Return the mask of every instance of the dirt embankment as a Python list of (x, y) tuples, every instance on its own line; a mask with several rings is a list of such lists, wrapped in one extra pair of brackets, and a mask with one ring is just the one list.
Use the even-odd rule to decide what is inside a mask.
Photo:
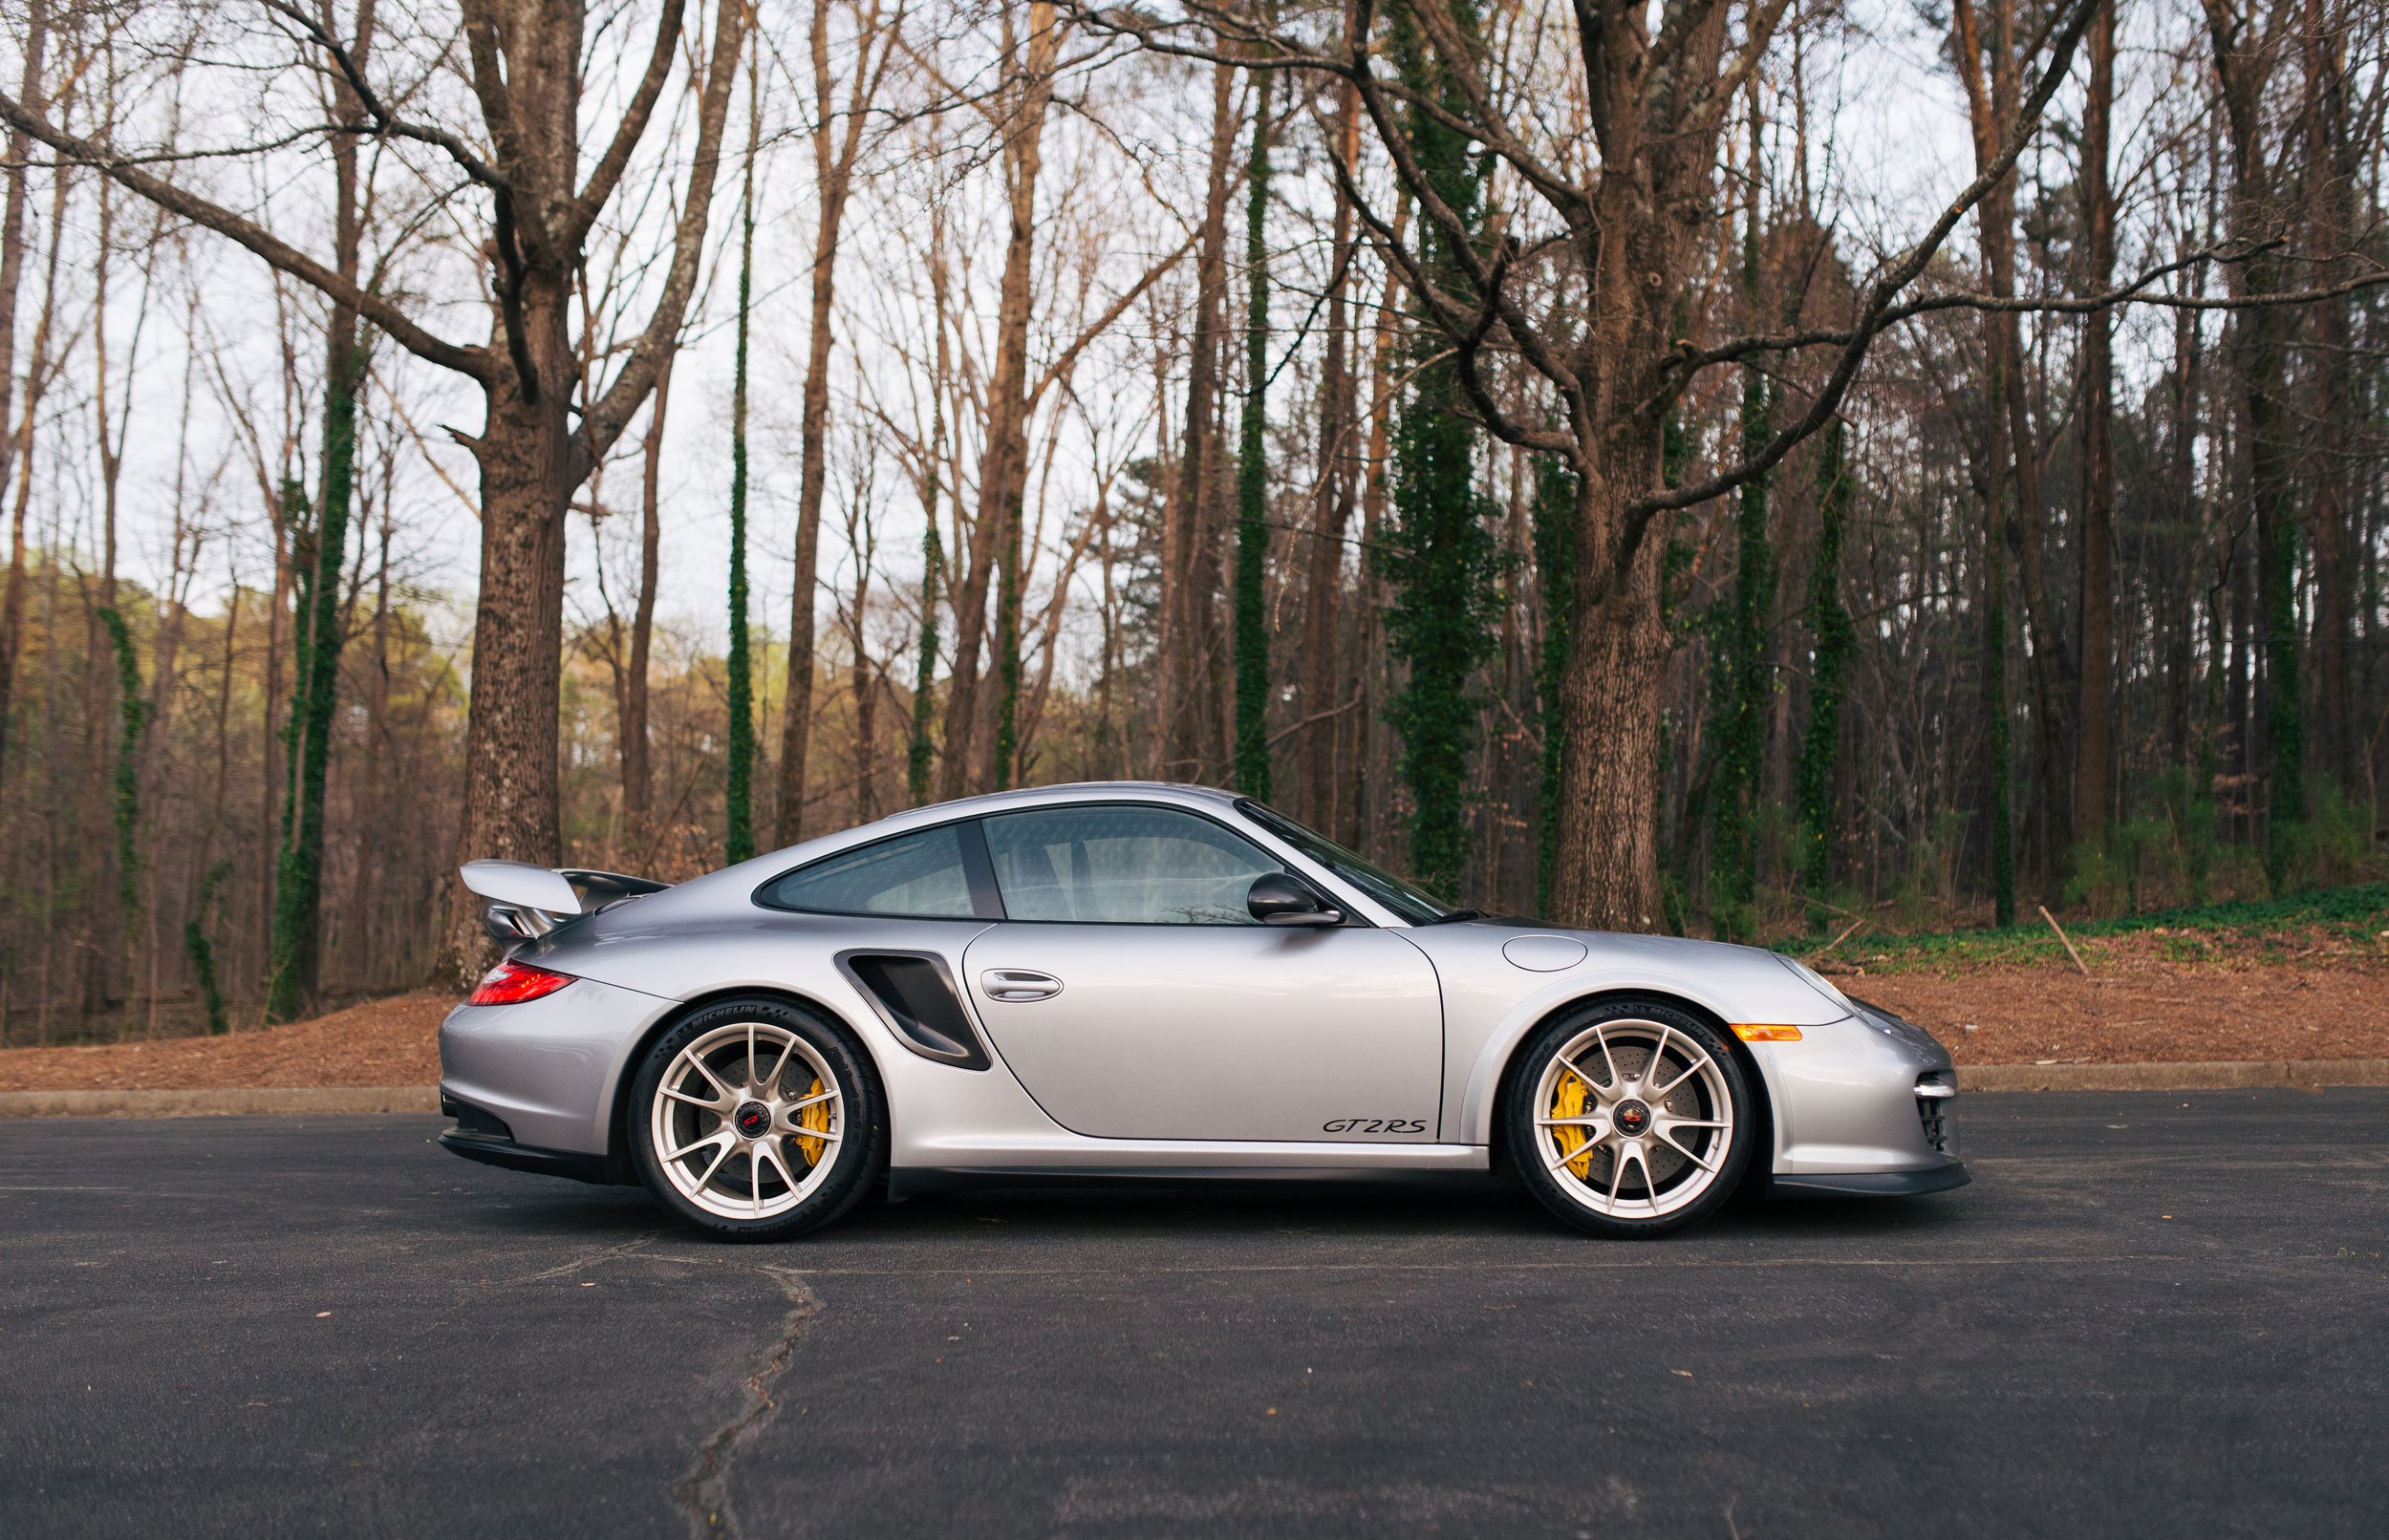
[(1848, 994), (1881, 1003), (1935, 1034), (1962, 1064), (2076, 1062), (2155, 1062), (2389, 1058), (2389, 971), (2367, 965), (2151, 965), (2094, 969), (2088, 979), (2069, 966), (1969, 970), (1948, 974), (1909, 972), (1837, 979)]
[(91, 1089), (151, 1089), (428, 1085), (438, 1081), (437, 1027), (457, 998), (451, 995), (424, 993), (372, 1001), (306, 1022), (219, 1037), (183, 1037), (87, 1047), (22, 1048), (0, 1052), (0, 1091)]

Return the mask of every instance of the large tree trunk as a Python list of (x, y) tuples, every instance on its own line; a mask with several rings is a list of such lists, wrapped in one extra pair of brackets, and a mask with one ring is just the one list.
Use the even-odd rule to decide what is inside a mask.
[(1553, 874), (1551, 910), (1559, 924), (1611, 930), (1652, 931), (1663, 928), (1659, 823), (1661, 689), (1669, 644), (1658, 603), (1666, 538), (1645, 539), (1624, 582), (1603, 586), (1603, 569), (1612, 545), (1589, 537), (1618, 528), (1625, 504), (1657, 479), (1658, 444), (1652, 441), (1610, 477), (1585, 476), (1579, 492), (1580, 550), (1599, 554), (1580, 563), (1568, 669), (1562, 688), (1564, 720), (1558, 858)]
[[(518, 389), (491, 390), (486, 425), (472, 444), (481, 482), (481, 574), (473, 643), (463, 813), (460, 847), (468, 859), (508, 859), (551, 866), (560, 852), (558, 758), (566, 512), (577, 477), (567, 392), (552, 386), (528, 402)], [(525, 292), (523, 314), (535, 367), (543, 380), (560, 382), (572, 377), (565, 292), (535, 274)], [(444, 953), (466, 974), (484, 952), (478, 902), (460, 888), (449, 916)], [(504, 339), (493, 339), (492, 354), (505, 358)]]

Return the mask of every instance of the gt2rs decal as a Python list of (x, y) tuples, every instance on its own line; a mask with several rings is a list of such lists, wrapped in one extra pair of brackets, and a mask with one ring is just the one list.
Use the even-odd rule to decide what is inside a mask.
[(1388, 1134), (1391, 1135), (1423, 1133), (1427, 1130), (1423, 1119), (1344, 1118), (1328, 1121), (1322, 1125), (1324, 1133)]

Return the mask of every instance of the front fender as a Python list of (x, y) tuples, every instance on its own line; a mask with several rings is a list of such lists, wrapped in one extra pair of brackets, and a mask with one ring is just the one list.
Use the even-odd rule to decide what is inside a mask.
[[(1411, 929), (1403, 932), (1434, 962), (1445, 998), (1447, 1025), (1446, 1104), (1441, 1137), (1448, 1143), (1491, 1144), (1501, 1079), (1523, 1040), (1553, 1014), (1582, 1000), (1626, 995), (1652, 995), (1682, 1001), (1727, 1024), (1759, 1022), (1819, 1028), (1848, 1017), (1844, 1008), (1807, 984), (1772, 953), (1755, 949), (1675, 938), (1466, 924)], [(1517, 967), (1504, 953), (1509, 942), (1530, 936), (1563, 938), (1584, 946), (1583, 959), (1562, 970), (1538, 971)], [(1773, 1106), (1782, 1100), (1766, 1054), (1758, 1054), (1763, 1090)]]

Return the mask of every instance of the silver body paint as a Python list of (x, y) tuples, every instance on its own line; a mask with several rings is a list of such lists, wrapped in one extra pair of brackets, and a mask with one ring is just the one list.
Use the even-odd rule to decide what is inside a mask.
[[(1948, 1054), (1923, 1032), (1828, 994), (1774, 952), (1686, 939), (1569, 930), (1492, 919), (1413, 927), (1239, 813), (1231, 793), (1185, 786), (1107, 783), (1010, 792), (915, 810), (750, 861), (576, 920), (516, 950), (517, 958), (574, 976), (572, 985), (526, 1005), (457, 1008), (441, 1028), (443, 1094), (503, 1118), (521, 1145), (576, 1154), (620, 1153), (619, 1099), (647, 1044), (693, 1003), (753, 991), (793, 996), (842, 1022), (866, 1051), (887, 1093), (893, 1172), (1332, 1175), (1488, 1169), (1502, 1074), (1522, 1042), (1556, 1012), (1598, 995), (1663, 995), (1720, 1022), (1797, 1025), (1801, 1041), (1747, 1044), (1772, 1131), (1771, 1171), (1783, 1175), (1926, 1173), (1956, 1164), (1926, 1143), (1915, 1096), (1920, 1077), (1950, 1074)], [(799, 914), (762, 908), (753, 895), (767, 881), (825, 856), (916, 828), (1018, 809), (1110, 802), (1179, 806), (1229, 826), (1327, 893), (1351, 920), (1335, 929), (1057, 924)], [(834, 959), (856, 948), (933, 954), (944, 962), (995, 1061), (981, 1071), (935, 1060), (912, 1049)]]

